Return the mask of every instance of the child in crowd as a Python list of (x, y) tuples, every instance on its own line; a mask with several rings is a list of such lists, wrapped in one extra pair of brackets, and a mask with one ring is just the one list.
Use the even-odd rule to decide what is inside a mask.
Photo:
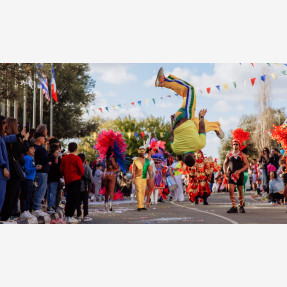
[(29, 212), (30, 204), (30, 203), (32, 199), (34, 180), (35, 179), (36, 171), (41, 169), (43, 167), (40, 165), (35, 166), (34, 159), (35, 149), (34, 145), (33, 145), (29, 147), (29, 148), (26, 155), (24, 157), (25, 164), (24, 165), (25, 170), (26, 174), (26, 178), (25, 182), (22, 186), (21, 194), (20, 198), (21, 208), (21, 213), (20, 218), (22, 219), (26, 219), (37, 218)]
[(95, 189), (95, 193), (96, 201), (99, 201), (99, 194), (102, 184), (103, 171), (102, 170), (103, 168), (100, 163), (97, 163), (96, 166), (96, 170), (94, 175)]
[(81, 204), (83, 201), (84, 216), (83, 221), (87, 222), (92, 220), (93, 219), (88, 216), (88, 208), (89, 188), (89, 183), (94, 183), (94, 177), (92, 176), (92, 172), (91, 168), (87, 165), (85, 159), (85, 154), (81, 152), (78, 156), (81, 158), (83, 165), (84, 171), (84, 175), (82, 176), (81, 185), (80, 200), (77, 209), (77, 214), (78, 220), (82, 220)]

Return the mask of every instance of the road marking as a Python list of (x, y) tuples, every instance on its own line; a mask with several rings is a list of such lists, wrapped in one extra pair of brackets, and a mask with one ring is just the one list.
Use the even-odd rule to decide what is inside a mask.
[(226, 217), (212, 213), (211, 212), (203, 211), (193, 208), (184, 206), (182, 205), (177, 204), (173, 202), (171, 202), (171, 204), (181, 207), (182, 207), (196, 211), (208, 214), (221, 218), (230, 222), (233, 224), (239, 224), (239, 223)]

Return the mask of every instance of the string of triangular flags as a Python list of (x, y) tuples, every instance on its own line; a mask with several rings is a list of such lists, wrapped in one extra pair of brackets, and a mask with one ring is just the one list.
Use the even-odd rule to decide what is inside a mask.
[[(137, 105), (140, 107), (142, 107), (143, 101), (148, 108), (149, 100), (150, 99), (144, 99), (146, 100), (142, 100), (134, 101), (130, 103), (120, 104), (109, 106), (97, 108), (102, 113), (105, 111), (110, 112), (111, 108), (114, 110), (116, 110), (116, 108), (128, 107), (129, 106), (135, 107)], [(179, 97), (179, 95), (177, 94), (168, 94), (170, 95), (162, 96), (159, 98), (162, 100), (165, 98), (171, 98), (174, 96)], [(154, 98), (152, 98), (152, 102), (155, 106), (156, 102), (156, 99)], [(89, 114), (89, 110), (87, 108), (86, 113)], [(96, 111), (93, 107), (92, 111), (96, 112)]]
[[(228, 83), (226, 83), (224, 84), (215, 86), (216, 89), (214, 90), (221, 92), (224, 89), (227, 92), (230, 86)], [(252, 87), (254, 86), (255, 82), (258, 78), (259, 77), (253, 77), (255, 78), (250, 78), (249, 80)], [(279, 78), (278, 73), (277, 73), (274, 72), (269, 75), (275, 80)], [(231, 85), (235, 90), (238, 86), (238, 82), (237, 81), (233, 81)], [(259, 79), (263, 82), (265, 82), (266, 78), (267, 75), (261, 75)], [(210, 94), (212, 90), (212, 87), (207, 87), (206, 90), (207, 94)], [(287, 76), (287, 71), (285, 70), (280, 72), (282, 73), (281, 74), (285, 76)], [(243, 80), (243, 84), (246, 88), (247, 86), (247, 80)], [(201, 89), (199, 89), (200, 94), (203, 94), (203, 90)], [(223, 87), (223, 89), (221, 88)]]

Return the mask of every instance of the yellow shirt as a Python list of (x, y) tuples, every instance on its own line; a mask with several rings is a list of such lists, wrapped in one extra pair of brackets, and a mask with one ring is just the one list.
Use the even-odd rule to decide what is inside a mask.
[(198, 131), (197, 127), (193, 121), (192, 120), (188, 120), (182, 124), (174, 130), (174, 141), (171, 145), (173, 152), (178, 155), (181, 155), (188, 152), (193, 151), (191, 152), (196, 152), (204, 148), (206, 144), (206, 135), (204, 134), (199, 134)]

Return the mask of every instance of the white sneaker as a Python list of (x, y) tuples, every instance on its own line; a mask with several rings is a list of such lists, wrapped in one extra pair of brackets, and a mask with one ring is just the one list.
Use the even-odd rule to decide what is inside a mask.
[(82, 216), (78, 216), (77, 219), (79, 222), (82, 221)]
[(20, 214), (20, 219), (29, 219), (35, 217), (33, 215), (28, 212), (30, 211), (25, 211)]
[(163, 68), (161, 67), (158, 72), (157, 77), (155, 83), (155, 87), (162, 87), (164, 81), (164, 77)]
[(37, 217), (31, 214), (30, 211), (26, 211), (31, 217), (29, 218), (33, 218), (37, 219)]
[(67, 217), (67, 221), (66, 219), (67, 223), (72, 224), (78, 223), (78, 220), (76, 218), (72, 217)]
[(36, 210), (32, 212), (32, 215), (37, 216), (35, 217), (42, 216), (44, 217), (48, 215), (47, 213), (42, 211), (43, 210), (38, 209), (40, 210)]
[(84, 222), (88, 222), (92, 221), (92, 217), (91, 219), (88, 215), (84, 217), (83, 220)]

